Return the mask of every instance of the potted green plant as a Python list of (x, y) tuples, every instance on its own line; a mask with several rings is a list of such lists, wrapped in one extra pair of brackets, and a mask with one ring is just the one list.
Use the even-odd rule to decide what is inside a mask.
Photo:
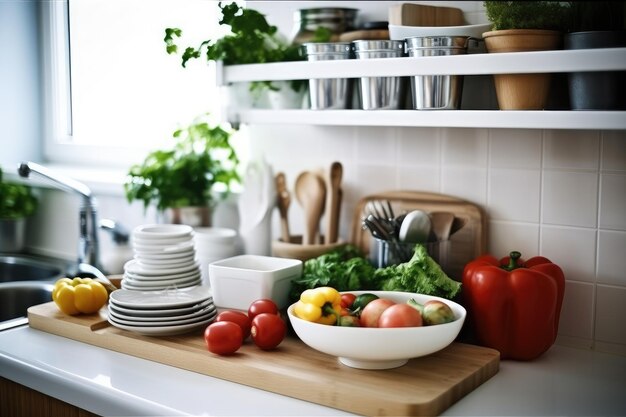
[[(487, 17), (493, 25), (492, 30), (483, 34), (487, 51), (491, 53), (552, 50), (561, 48), (562, 42), (562, 32), (567, 6), (561, 2), (549, 1), (483, 1)], [(494, 79), (499, 107), (503, 110), (537, 110), (544, 109), (547, 103), (551, 79), (551, 74), (495, 74)]]
[(211, 124), (207, 114), (195, 119), (190, 125), (174, 132), (175, 143), (171, 149), (154, 151), (148, 154), (144, 161), (130, 168), (124, 187), (125, 193), (128, 201), (141, 200), (146, 208), (153, 203), (159, 212), (169, 212), (169, 222), (189, 224), (193, 226), (210, 226), (212, 209), (219, 193), (223, 196), (228, 195), (233, 185), (240, 182), (238, 155), (230, 142), (233, 131), (228, 127)]
[[(564, 36), (564, 49), (569, 50), (577, 49), (626, 47), (626, 31), (625, 25), (626, 3), (622, 1), (571, 1), (569, 5), (567, 25), (567, 32)], [(575, 110), (620, 110), (626, 108), (626, 99), (623, 93), (625, 87), (626, 79), (623, 72), (577, 72), (568, 74), (568, 85), (571, 108)]]
[[(298, 45), (290, 44), (278, 33), (277, 27), (269, 24), (264, 15), (255, 10), (241, 7), (235, 3), (224, 5), (220, 1), (219, 5), (222, 15), (219, 24), (230, 27), (231, 32), (218, 39), (209, 39), (202, 42), (196, 47), (189, 46), (184, 49), (181, 63), (184, 68), (190, 60), (205, 57), (207, 61), (221, 62), (225, 65), (232, 65), (266, 63), (304, 60), (299, 51)], [(251, 95), (256, 101), (253, 106), (259, 105), (260, 98), (264, 92), (280, 92), (284, 94), (290, 94), (295, 106), (300, 108), (306, 87), (305, 81), (300, 80), (286, 82), (266, 81), (250, 83), (249, 88)], [(165, 28), (165, 40), (167, 54), (176, 54), (180, 51), (175, 39), (182, 37), (182, 30), (178, 28)], [(235, 91), (235, 99), (240, 107), (244, 107), (240, 91)]]
[(26, 219), (32, 215), (37, 210), (38, 202), (30, 186), (4, 181), (2, 169), (0, 169), (0, 252), (19, 252), (23, 250), (25, 237)]

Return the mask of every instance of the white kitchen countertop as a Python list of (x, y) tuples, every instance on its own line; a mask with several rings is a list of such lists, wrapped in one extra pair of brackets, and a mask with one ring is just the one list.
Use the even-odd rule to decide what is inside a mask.
[[(4, 377), (97, 414), (105, 416), (157, 416), (194, 415), (235, 416), (286, 415), (321, 416), (352, 415), (342, 411), (295, 399), (104, 349), (23, 326), (0, 332), (0, 376)], [(552, 416), (626, 416), (626, 357), (555, 345), (539, 359), (531, 362), (501, 361), (500, 372), (444, 412), (445, 416)]]

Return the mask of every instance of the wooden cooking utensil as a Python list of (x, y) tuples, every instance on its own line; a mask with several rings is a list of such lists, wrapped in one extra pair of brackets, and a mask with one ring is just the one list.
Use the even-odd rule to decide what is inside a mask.
[(338, 236), (338, 226), (341, 203), (341, 184), (343, 173), (343, 168), (341, 162), (332, 162), (327, 180), (328, 184), (327, 189), (326, 214), (326, 222), (325, 243), (336, 243)]
[(281, 224), (281, 237), (283, 241), (288, 243), (290, 240), (290, 234), (288, 220), (288, 211), (291, 200), (290, 194), (287, 188), (285, 175), (283, 172), (279, 172), (276, 176), (277, 202), (277, 206), (279, 211)]
[(308, 171), (304, 171), (297, 177), (295, 185), (295, 192), (298, 200), (304, 211), (305, 217), (305, 226), (303, 234), (303, 244), (314, 244), (319, 230), (319, 224), (325, 208), (326, 192), (326, 186), (321, 177), (314, 173)]
[(453, 223), (455, 219), (454, 213), (448, 212), (432, 212), (430, 213), (432, 224), (432, 231), (431, 236), (434, 235), (435, 241), (444, 241), (448, 240), (451, 233)]

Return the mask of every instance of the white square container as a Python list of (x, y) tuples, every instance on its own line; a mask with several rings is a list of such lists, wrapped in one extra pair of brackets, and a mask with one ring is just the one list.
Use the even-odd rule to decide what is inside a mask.
[(303, 264), (300, 260), (248, 254), (231, 257), (209, 264), (209, 276), (214, 302), (217, 307), (243, 310), (247, 310), (250, 304), (257, 299), (266, 298), (272, 299), (280, 309), (288, 305), (288, 297), (291, 286), (291, 280), (302, 276)]

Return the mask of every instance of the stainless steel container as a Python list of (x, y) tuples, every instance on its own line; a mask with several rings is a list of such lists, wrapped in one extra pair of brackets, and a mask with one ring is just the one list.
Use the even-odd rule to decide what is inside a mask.
[(359, 10), (351, 8), (322, 7), (318, 8), (302, 9), (295, 12), (294, 17), (294, 28), (295, 32), (292, 37), (293, 43), (300, 44), (314, 41), (316, 30), (321, 27), (329, 30), (332, 35), (330, 41), (337, 40), (339, 35), (356, 29), (356, 23)]
[[(353, 83), (354, 79), (343, 78), (327, 79), (309, 79), (309, 90), (311, 109), (347, 109), (351, 107), (351, 103)], [(330, 43), (306, 43), (302, 46), (308, 61), (319, 61), (351, 59), (351, 42), (332, 42)]]
[[(370, 261), (375, 267), (380, 268), (407, 262), (413, 257), (415, 250), (416, 243), (412, 243), (393, 241), (389, 241), (376, 238), (372, 238), (370, 242), (370, 248), (369, 257)], [(445, 272), (449, 273), (451, 266), (449, 261), (450, 247), (450, 239), (443, 241), (438, 241), (422, 243), (426, 248), (429, 255), (434, 261), (438, 263)]]
[[(462, 95), (463, 75), (421, 75), (411, 77), (411, 85), (414, 109), (459, 109)], [(429, 37), (412, 37), (405, 40), (408, 53), (410, 57), (442, 56), (466, 54), (470, 37), (463, 36), (431, 36)]]
[[(407, 82), (407, 77), (362, 77), (359, 81), (359, 91), (361, 99), (362, 108), (366, 110), (383, 109), (402, 109), (405, 101), (405, 94)], [(404, 42), (396, 40), (359, 40), (352, 43), (356, 59), (389, 58), (404, 56)]]

